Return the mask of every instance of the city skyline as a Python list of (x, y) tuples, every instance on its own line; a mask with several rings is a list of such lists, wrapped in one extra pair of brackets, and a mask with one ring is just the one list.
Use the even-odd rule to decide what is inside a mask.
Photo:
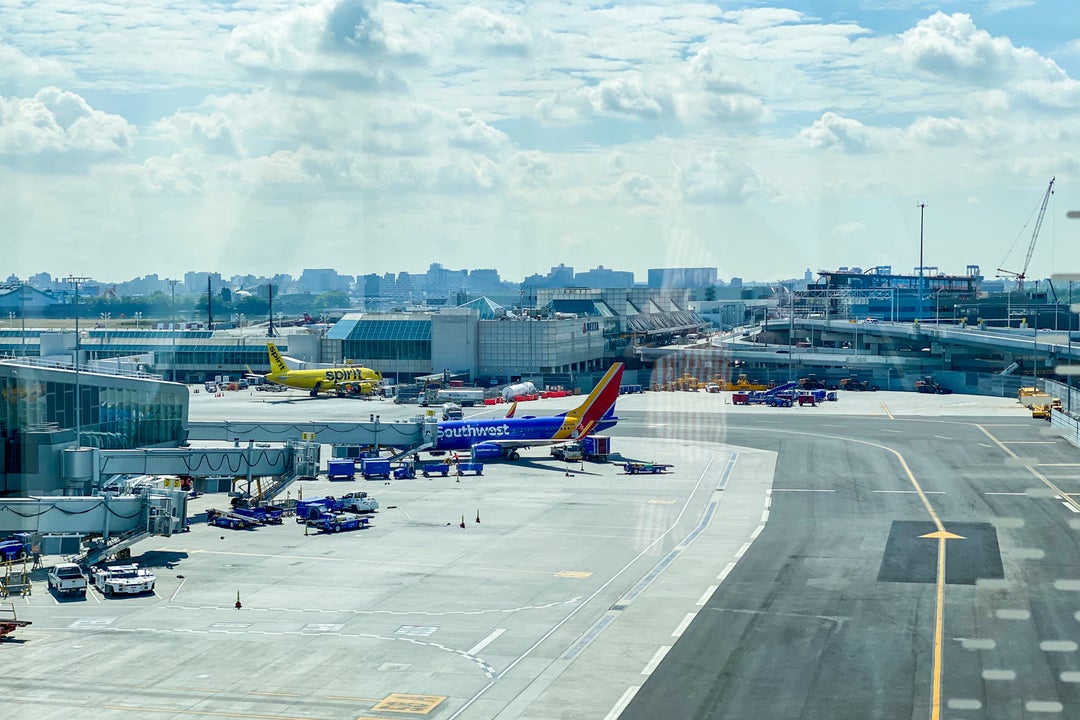
[(642, 278), (650, 267), (717, 267), (720, 277), (784, 278), (855, 262), (907, 272), (919, 264), (921, 203), (925, 208), (925, 264), (959, 273), (971, 262), (987, 275), (1023, 264), (1032, 215), (1051, 176), (1058, 182), (1028, 276), (1080, 270), (1080, 224), (1065, 221), (1066, 211), (1080, 208), (1076, 182), (1080, 169), (1080, 21), (1065, 2), (972, 0), (935, 12), (912, 0), (871, 8), (860, 2), (792, 3), (587, 5), (573, 2), (471, 4), (449, 1), (420, 4), (342, 0), (240, 4), (203, 2), (152, 9), (46, 0), (0, 10), (8, 32), (0, 42), (0, 201), (10, 272), (23, 277), (48, 266), (54, 274), (168, 275), (177, 262), (257, 275), (330, 265), (349, 275), (424, 270), (429, 264), (499, 266), (509, 279), (542, 273), (561, 257), (580, 267), (619, 266)]

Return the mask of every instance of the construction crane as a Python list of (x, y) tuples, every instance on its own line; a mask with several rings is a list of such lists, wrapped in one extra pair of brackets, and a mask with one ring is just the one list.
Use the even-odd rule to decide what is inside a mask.
[(1034, 251), (1036, 243), (1052, 192), (1053, 186), (1056, 178), (1052, 177), (1042, 201), (1035, 224), (1022, 269), (1018, 272), (998, 268), (998, 272), (1007, 274), (1016, 278), (1017, 284), (1017, 290), (1023, 291), (1026, 272)]

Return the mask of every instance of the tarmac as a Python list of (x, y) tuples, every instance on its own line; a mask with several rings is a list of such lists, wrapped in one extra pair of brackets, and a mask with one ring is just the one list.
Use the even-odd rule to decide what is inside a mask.
[[(36, 718), (225, 717), (325, 720), (404, 717), (529, 719), (685, 717), (910, 717), (931, 712), (935, 677), (945, 685), (935, 702), (956, 717), (1019, 717), (1035, 701), (1080, 710), (1080, 696), (1045, 677), (1075, 671), (1075, 591), (1039, 601), (1040, 589), (1079, 580), (1068, 504), (1030, 491), (1041, 483), (1025, 469), (1068, 475), (1077, 455), (1011, 398), (881, 392), (841, 393), (838, 402), (803, 408), (734, 407), (728, 393), (680, 392), (623, 396), (616, 407), (621, 421), (610, 433), (620, 459), (672, 464), (663, 475), (627, 475), (620, 463), (561, 463), (535, 447), (516, 463), (488, 463), (480, 477), (294, 483), (289, 497), (368, 491), (381, 503), (370, 529), (315, 535), (292, 521), (242, 532), (206, 526), (198, 513), (228, 498), (206, 495), (190, 503), (191, 532), (141, 542), (132, 558), (158, 573), (154, 595), (134, 598), (57, 599), (46, 590), (42, 570), (31, 597), (14, 599), (19, 617), (34, 621), (2, 644), (9, 670), (0, 680), (0, 691), (12, 713)], [(1009, 667), (988, 651), (934, 638), (934, 587), (917, 573), (926, 564), (904, 523), (931, 521), (889, 449), (899, 452), (930, 494), (946, 520), (981, 522), (994, 527), (1006, 582), (972, 599), (946, 586), (943, 636), (990, 640), (983, 616), (1035, 607), (1037, 618), (994, 630)], [(413, 417), (422, 409), (390, 402), (241, 391), (218, 396), (192, 392), (191, 420), (365, 420), (373, 413), (388, 421)], [(997, 710), (985, 669), (1024, 674), (1037, 667), (1040, 679)], [(949, 565), (962, 579), (994, 574), (992, 551)], [(522, 403), (517, 414), (547, 414), (574, 407), (579, 398)], [(1036, 546), (1056, 561), (1052, 568), (1033, 567)], [(1044, 642), (1073, 643), (1069, 652), (1041, 651)], [(996, 483), (991, 499), (973, 489), (982, 480)], [(466, 410), (466, 416), (505, 413), (498, 407)], [(930, 650), (943, 644), (944, 661), (935, 665)], [(987, 664), (972, 675), (971, 657)]]

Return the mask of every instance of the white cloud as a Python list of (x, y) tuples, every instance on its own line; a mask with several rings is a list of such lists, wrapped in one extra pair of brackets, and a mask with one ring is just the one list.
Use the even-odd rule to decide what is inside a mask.
[(619, 177), (614, 188), (613, 199), (617, 202), (625, 203), (636, 206), (645, 205), (659, 205), (661, 201), (661, 196), (652, 177), (638, 173), (626, 173)]
[(835, 147), (847, 152), (857, 153), (871, 150), (880, 145), (876, 140), (877, 132), (857, 120), (845, 117), (833, 112), (826, 112), (808, 128), (801, 131), (799, 137), (812, 149), (823, 149)]
[(95, 110), (79, 95), (52, 86), (39, 91), (31, 98), (0, 98), (0, 155), (12, 156), (61, 155), (84, 158), (106, 156), (122, 153), (130, 149), (134, 140), (135, 129), (121, 117)]
[(580, 87), (568, 92), (558, 92), (553, 96), (540, 102), (538, 106), (538, 116), (550, 122), (579, 122), (591, 116), (625, 117), (643, 120), (675, 119), (674, 99), (663, 81), (646, 82), (641, 76), (633, 75), (605, 80), (596, 85)]
[(749, 165), (718, 150), (714, 150), (692, 161), (678, 172), (678, 185), (684, 199), (691, 203), (711, 203), (734, 204), (741, 203), (756, 195), (763, 194), (765, 190), (765, 184)]
[(476, 6), (469, 6), (460, 11), (454, 18), (453, 34), (457, 50), (467, 54), (484, 53), (495, 55), (525, 56), (529, 54), (534, 38), (529, 28), (516, 18), (501, 13)]
[(860, 222), (856, 221), (852, 221), (843, 223), (835, 225), (832, 229), (832, 234), (835, 236), (846, 236), (856, 234), (866, 229), (866, 226)]
[(232, 31), (225, 49), (226, 59), (256, 76), (276, 79), (293, 88), (324, 84), (345, 90), (368, 91), (379, 89), (404, 90), (404, 84), (396, 70), (397, 65), (419, 63), (422, 59), (407, 37), (397, 36), (388, 30), (374, 3), (363, 0), (324, 0), (318, 4), (283, 13), (263, 22), (237, 27)]
[(30, 57), (16, 47), (0, 43), (0, 68), (4, 69), (0, 77), (0, 90), (7, 89), (16, 94), (35, 91), (43, 85), (66, 85), (73, 77), (73, 72), (63, 63), (53, 58)]
[(969, 15), (961, 13), (950, 15), (938, 12), (900, 35), (899, 54), (909, 66), (945, 78), (990, 85), (1012, 77), (1022, 65), (1038, 62), (1039, 58), (1033, 51), (1015, 48), (1007, 38), (990, 36), (986, 31), (977, 28)]

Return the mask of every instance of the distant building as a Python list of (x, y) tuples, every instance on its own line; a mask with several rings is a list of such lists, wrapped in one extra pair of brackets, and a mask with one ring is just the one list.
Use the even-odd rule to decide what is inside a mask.
[(618, 271), (598, 266), (597, 268), (575, 275), (574, 282), (575, 286), (590, 288), (629, 288), (634, 286), (634, 276), (632, 272), (626, 271)]
[(717, 281), (717, 268), (654, 268), (648, 270), (648, 278), (647, 283), (649, 288), (698, 288), (715, 285)]

